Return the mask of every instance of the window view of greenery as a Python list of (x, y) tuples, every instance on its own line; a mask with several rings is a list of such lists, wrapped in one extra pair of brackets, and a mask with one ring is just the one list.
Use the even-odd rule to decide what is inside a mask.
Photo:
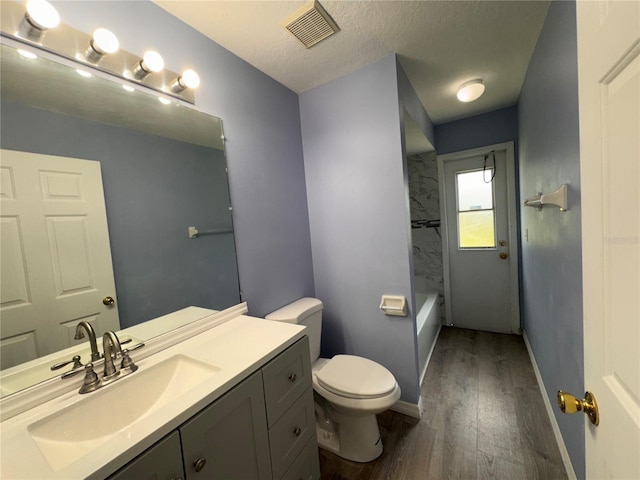
[(456, 179), (457, 191), (459, 248), (491, 248), (496, 246), (495, 237), (495, 226), (493, 204), (493, 182), (486, 183), (485, 178), (490, 179), (493, 172), (492, 168), (483, 172), (482, 170), (458, 173)]

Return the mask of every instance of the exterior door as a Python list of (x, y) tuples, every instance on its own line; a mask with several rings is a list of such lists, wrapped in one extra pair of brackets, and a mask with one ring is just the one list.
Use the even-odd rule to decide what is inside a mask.
[(600, 2), (578, 1), (577, 6), (582, 209), (585, 379), (585, 387), (595, 395), (600, 411), (600, 423), (597, 427), (586, 420), (586, 470), (588, 479), (640, 479), (640, 170), (640, 2)]
[(73, 345), (76, 324), (82, 320), (89, 321), (99, 335), (108, 330), (119, 330), (118, 308), (104, 305), (102, 301), (105, 296), (116, 297), (100, 166), (99, 162), (13, 151), (2, 150), (0, 154), (1, 258), (0, 307), (2, 368), (6, 368)]
[(515, 197), (513, 161), (513, 144), (502, 144), (438, 157), (441, 182), (441, 203), (444, 207), (445, 225), (443, 239), (445, 269), (445, 295), (447, 323), (460, 327), (502, 333), (516, 333), (520, 329), (518, 302), (517, 250), (515, 231)]

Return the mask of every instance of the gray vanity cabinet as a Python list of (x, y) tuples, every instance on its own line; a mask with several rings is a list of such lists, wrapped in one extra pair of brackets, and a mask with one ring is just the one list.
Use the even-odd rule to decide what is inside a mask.
[(176, 480), (184, 478), (183, 462), (182, 458), (180, 440), (178, 432), (173, 432), (151, 447), (109, 478), (108, 480), (139, 480), (143, 479), (164, 480)]
[(257, 479), (271, 480), (271, 470), (268, 435), (263, 394), (263, 386), (260, 372), (256, 372), (212, 404), (196, 415), (179, 428), (187, 480), (208, 479), (232, 480)]
[(315, 430), (315, 420), (308, 338), (305, 336), (293, 345), (187, 421), (169, 435), (110, 477), (109, 480), (136, 480), (143, 479), (166, 480), (180, 479), (193, 480), (318, 480), (320, 476), (318, 452)]
[(315, 419), (308, 337), (306, 336), (262, 368), (273, 476), (274, 480), (286, 478), (304, 479), (319, 478), (319, 466), (317, 446), (315, 435)]

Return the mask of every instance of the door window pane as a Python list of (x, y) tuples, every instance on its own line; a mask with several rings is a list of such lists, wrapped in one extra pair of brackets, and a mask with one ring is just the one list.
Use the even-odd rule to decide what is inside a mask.
[(485, 178), (490, 179), (493, 173), (492, 169), (458, 173), (456, 175), (456, 179), (458, 214), (458, 236), (459, 248), (494, 248), (496, 244), (493, 193), (493, 182), (486, 183)]
[(457, 178), (458, 211), (480, 210), (493, 209), (493, 182), (485, 183), (485, 175), (487, 180), (491, 178), (493, 174), (493, 169), (488, 169), (484, 172), (481, 170), (477, 171), (458, 173)]
[(459, 232), (459, 248), (486, 248), (495, 247), (494, 220), (493, 210), (483, 210), (479, 211), (458, 212)]

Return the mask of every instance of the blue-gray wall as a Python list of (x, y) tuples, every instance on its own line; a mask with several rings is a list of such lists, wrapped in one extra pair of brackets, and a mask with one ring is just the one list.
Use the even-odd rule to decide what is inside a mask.
[(515, 145), (516, 157), (517, 155), (518, 125), (518, 115), (516, 106), (512, 106), (490, 112), (434, 126), (435, 146), (438, 154), (441, 155), (489, 145), (513, 141)]
[(118, 1), (53, 2), (61, 14), (64, 23), (88, 33), (104, 25), (118, 35), (123, 49), (140, 54), (153, 47), (164, 56), (166, 67), (176, 72), (193, 67), (200, 74), (201, 84), (196, 93), (196, 105), (199, 110), (222, 118), (224, 126), (240, 283), (251, 314), (261, 316), (299, 297), (314, 294), (311, 254), (298, 100), (296, 94), (149, 1)]
[(188, 239), (186, 226), (195, 225), (211, 228), (232, 228), (228, 209), (229, 199), (223, 151), (177, 141), (137, 131), (94, 122), (17, 103), (2, 101), (0, 121), (2, 148), (7, 149), (99, 161), (101, 166), (117, 297), (117, 305), (121, 327), (125, 328), (191, 305), (216, 309), (226, 308), (239, 302), (238, 282), (233, 235), (227, 234), (203, 237), (196, 241)]
[[(569, 211), (562, 212), (557, 208), (549, 207), (538, 210), (522, 207), (523, 309), (523, 323), (552, 405), (556, 403), (555, 397), (558, 389), (574, 392), (584, 392), (581, 244), (581, 215), (580, 192), (577, 53), (575, 2), (553, 1), (550, 6), (546, 20), (529, 66), (518, 104), (520, 137), (520, 197), (526, 198), (538, 192), (553, 192), (563, 183), (569, 184)], [(585, 478), (584, 421), (561, 413), (553, 409), (578, 478)]]
[[(402, 295), (411, 300), (412, 278), (406, 161), (403, 157), (401, 118), (403, 103), (411, 101), (411, 92), (399, 91), (398, 79), (399, 73), (396, 57), (392, 55), (349, 75), (315, 88), (300, 95), (300, 106), (316, 294), (324, 303), (322, 356), (346, 353), (367, 357), (389, 368), (402, 388), (402, 399), (415, 404), (418, 400), (418, 378), (414, 323), (411, 311), (407, 317), (386, 316), (378, 309), (382, 294)], [(415, 120), (430, 128), (430, 122), (425, 112), (420, 116), (416, 105), (410, 105)]]

